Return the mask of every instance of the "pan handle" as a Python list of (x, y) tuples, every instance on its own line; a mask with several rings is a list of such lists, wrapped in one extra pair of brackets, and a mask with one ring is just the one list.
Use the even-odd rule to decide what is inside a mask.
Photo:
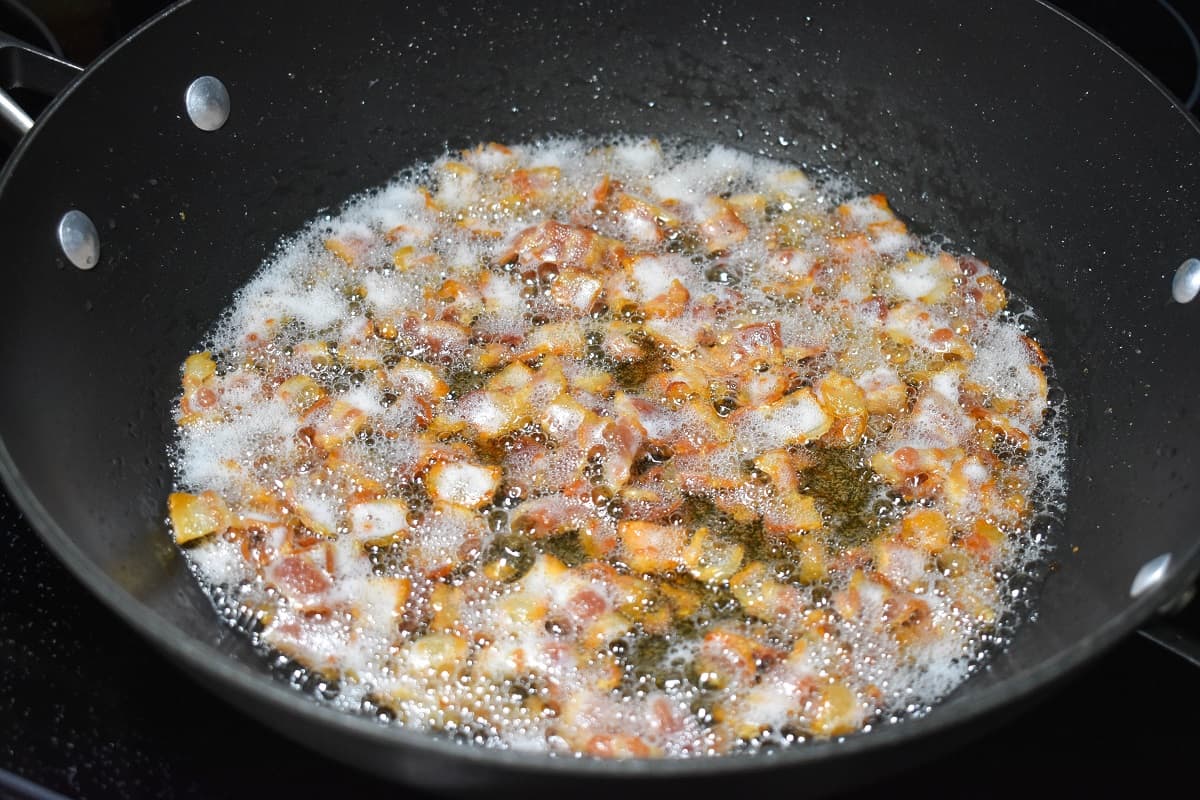
[(81, 67), (4, 33), (0, 31), (0, 128), (8, 141), (18, 141), (33, 125), (33, 118), (10, 96), (9, 91), (15, 89), (24, 89), (50, 96), (56, 95), (83, 71)]
[(1142, 626), (1138, 631), (1141, 636), (1200, 668), (1200, 594), (1200, 584), (1191, 583), (1180, 597), (1166, 604), (1160, 611), (1159, 615)]
[(1200, 642), (1194, 634), (1190, 633), (1182, 627), (1163, 620), (1156, 620), (1139, 629), (1138, 633), (1148, 640), (1200, 668)]

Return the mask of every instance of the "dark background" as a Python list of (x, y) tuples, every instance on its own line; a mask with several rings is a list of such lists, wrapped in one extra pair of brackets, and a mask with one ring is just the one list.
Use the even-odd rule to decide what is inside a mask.
[[(195, 798), (285, 794), (295, 798), (417, 793), (375, 781), (280, 738), (198, 687), (128, 630), (77, 583), (50, 554), (0, 490), (0, 799), (63, 795), (74, 798), (144, 797)], [(886, 792), (941, 797), (995, 797), (1055, 791), (1106, 796), (1130, 790), (1156, 795), (1196, 782), (1200, 775), (1200, 671), (1135, 635), (1032, 707), (1016, 711), (1013, 719), (929, 764), (922, 764), (855, 793), (856, 797)], [(1157, 0), (1064, 1), (1057, 3), (1118, 44), (1183, 99), (1190, 95), (1198, 72), (1190, 42), (1179, 23)], [(84, 64), (163, 5), (155, 0), (28, 0), (59, 39), (68, 58)], [(0, 2), (0, 29), (31, 38), (35, 33)], [(1200, 2), (1175, 0), (1176, 12), (1200, 29)], [(1200, 601), (1175, 619), (1200, 638)]]

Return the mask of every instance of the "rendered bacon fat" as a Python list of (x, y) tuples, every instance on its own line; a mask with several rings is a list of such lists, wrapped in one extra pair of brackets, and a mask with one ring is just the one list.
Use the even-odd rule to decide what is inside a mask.
[(836, 197), (791, 166), (723, 148), (683, 150), (644, 140), (603, 143), (561, 140), (526, 146), (488, 144), (443, 157), (309, 226), (244, 288), (205, 349), (187, 358), (178, 408), (177, 488), (168, 509), (174, 536), (223, 608), (264, 647), (308, 672), (344, 709), (373, 711), (410, 727), (457, 733), (487, 744), (611, 758), (714, 755), (756, 746), (846, 735), (926, 707), (970, 674), (968, 664), (1005, 636), (1017, 594), (1005, 578), (1036, 563), (1041, 537), (1028, 520), (1060, 483), (1061, 432), (1043, 425), (1048, 397), (1045, 355), (1011, 313), (1003, 284), (982, 261), (938, 251), (914, 238), (881, 195)]

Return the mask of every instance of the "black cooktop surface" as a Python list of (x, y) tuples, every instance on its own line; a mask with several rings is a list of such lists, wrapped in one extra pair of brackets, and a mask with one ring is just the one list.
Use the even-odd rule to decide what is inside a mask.
[[(66, 573), (0, 491), (0, 799), (63, 795), (72, 798), (144, 797), (197, 798), (286, 794), (298, 798), (396, 793), (397, 789), (286, 741), (200, 688), (130, 631)], [(1010, 797), (1017, 792), (1112, 795), (1120, 788), (1157, 794), (1195, 782), (1200, 741), (1200, 671), (1134, 635), (1038, 703), (946, 755), (854, 792), (854, 796), (920, 792), (937, 797)], [(1143, 63), (1179, 98), (1191, 96), (1198, 72), (1191, 42), (1180, 25), (1181, 17), (1200, 27), (1200, 4), (1177, 0), (1178, 17), (1158, 1), (1060, 2)], [(109, 0), (95, 3), (38, 3), (66, 44), (68, 55), (84, 61), (157, 7), (159, 2)], [(1177, 620), (1200, 637), (1200, 602), (1195, 602)]]

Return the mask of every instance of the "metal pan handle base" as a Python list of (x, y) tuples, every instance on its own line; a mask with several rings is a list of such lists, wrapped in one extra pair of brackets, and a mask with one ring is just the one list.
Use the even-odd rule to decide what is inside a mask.
[(83, 71), (79, 66), (15, 38), (0, 32), (0, 132), (10, 141), (17, 141), (33, 126), (33, 120), (8, 92), (13, 89), (25, 89), (51, 96), (56, 95)]

